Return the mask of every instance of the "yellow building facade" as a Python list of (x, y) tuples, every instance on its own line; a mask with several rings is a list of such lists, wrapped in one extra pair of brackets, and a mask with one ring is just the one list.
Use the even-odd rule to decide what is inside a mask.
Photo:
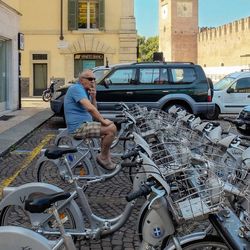
[(134, 0), (42, 0), (5, 0), (10, 4), (16, 7), (22, 15), (21, 19), (20, 30), (24, 35), (25, 47), (22, 53), (22, 66), (21, 70), (22, 76), (22, 96), (40, 96), (45, 88), (47, 88), (52, 77), (59, 80), (63, 84), (77, 77), (80, 72), (85, 69), (106, 64), (106, 60), (111, 64), (136, 61), (137, 41), (137, 35), (135, 27), (134, 6)]

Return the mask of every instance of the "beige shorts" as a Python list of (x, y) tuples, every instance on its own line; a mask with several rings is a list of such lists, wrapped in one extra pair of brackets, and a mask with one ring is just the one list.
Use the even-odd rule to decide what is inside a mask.
[(84, 123), (78, 128), (76, 130), (73, 134), (76, 139), (93, 138), (98, 137), (96, 138), (100, 137), (101, 125), (101, 123), (99, 122), (87, 122), (85, 123)]

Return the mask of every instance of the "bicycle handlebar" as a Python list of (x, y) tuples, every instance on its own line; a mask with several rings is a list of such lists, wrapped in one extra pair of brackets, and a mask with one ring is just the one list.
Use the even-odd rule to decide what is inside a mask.
[(122, 119), (116, 122), (118, 124), (120, 124), (128, 122), (128, 120), (129, 119), (126, 118)]
[(134, 139), (134, 136), (131, 134), (127, 136), (120, 136), (119, 139), (121, 141), (125, 141)]
[(209, 124), (210, 122), (213, 126), (217, 127), (221, 125), (220, 124), (219, 122), (209, 121)]
[(149, 185), (151, 184), (146, 185), (148, 184), (142, 184), (140, 188), (139, 189), (139, 190), (129, 193), (126, 197), (126, 200), (129, 202), (138, 198), (142, 196), (148, 195), (151, 191), (151, 186), (154, 184)]
[(138, 163), (136, 162), (122, 162), (121, 165), (122, 169), (124, 167), (137, 167), (138, 165)]
[(138, 154), (138, 149), (135, 149), (127, 153), (122, 156), (121, 157), (122, 160), (124, 160), (134, 156), (137, 156)]
[(129, 110), (129, 108), (125, 103), (121, 102), (117, 104), (116, 103), (115, 108), (117, 110)]

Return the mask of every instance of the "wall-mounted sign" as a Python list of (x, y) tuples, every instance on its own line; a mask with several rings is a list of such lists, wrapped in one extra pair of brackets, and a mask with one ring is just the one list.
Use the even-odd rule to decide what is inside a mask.
[(104, 59), (104, 55), (102, 54), (75, 54), (74, 57), (75, 60), (102, 60)]
[(24, 34), (22, 33), (18, 33), (18, 50), (24, 50)]

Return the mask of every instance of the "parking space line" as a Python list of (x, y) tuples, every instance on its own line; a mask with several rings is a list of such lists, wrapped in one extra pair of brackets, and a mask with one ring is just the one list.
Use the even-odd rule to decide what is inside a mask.
[(40, 152), (43, 148), (55, 135), (51, 134), (49, 134), (45, 136), (45, 137), (38, 146), (34, 148), (34, 150), (29, 153), (22, 163), (20, 168), (11, 176), (3, 180), (0, 184), (0, 198), (2, 197), (2, 193), (3, 189), (4, 188), (10, 185), (22, 171), (26, 169), (28, 166), (33, 160)]

